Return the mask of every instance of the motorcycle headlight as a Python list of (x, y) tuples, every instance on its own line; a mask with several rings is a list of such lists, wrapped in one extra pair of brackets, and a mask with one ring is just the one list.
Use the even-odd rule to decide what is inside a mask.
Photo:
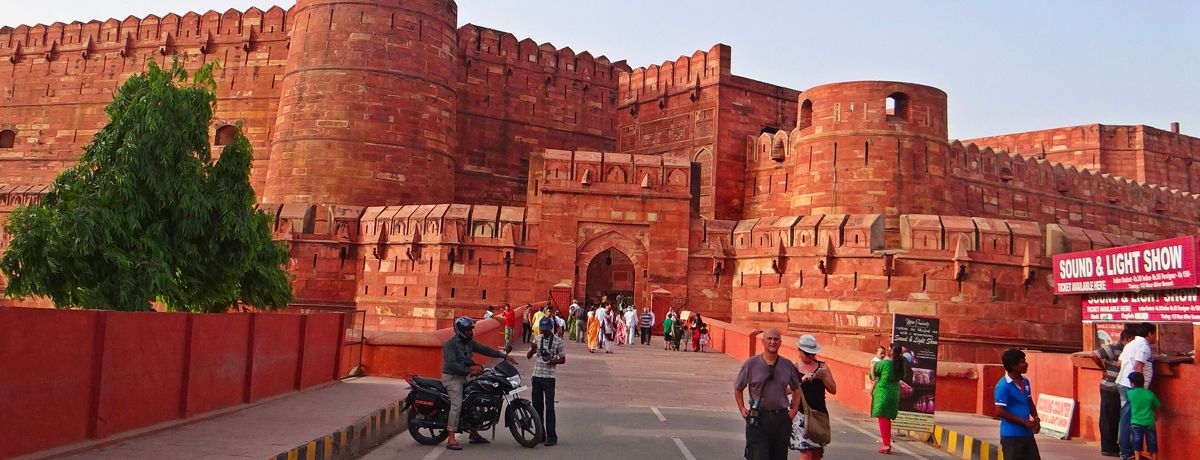
[(521, 376), (519, 375), (515, 375), (507, 378), (508, 383), (514, 388), (519, 387), (521, 384)]

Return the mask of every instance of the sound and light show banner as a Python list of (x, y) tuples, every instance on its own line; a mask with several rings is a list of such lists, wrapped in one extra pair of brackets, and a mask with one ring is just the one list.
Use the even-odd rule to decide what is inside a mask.
[(1135, 292), (1094, 293), (1084, 296), (1082, 304), (1082, 320), (1087, 321), (1136, 321), (1159, 322), (1200, 322), (1200, 288)]
[(893, 316), (893, 342), (901, 345), (904, 351), (902, 357), (893, 357), (893, 359), (907, 359), (912, 369), (911, 376), (902, 376), (899, 413), (892, 426), (897, 429), (924, 432), (933, 432), (934, 424), (935, 400), (939, 331), (939, 320), (935, 318), (920, 317), (897, 314)]
[(1121, 291), (1132, 291), (1194, 287), (1198, 286), (1196, 253), (1197, 245), (1197, 236), (1187, 236), (1121, 247), (1064, 254), (1053, 256), (1053, 274), (1056, 294), (1072, 294)]

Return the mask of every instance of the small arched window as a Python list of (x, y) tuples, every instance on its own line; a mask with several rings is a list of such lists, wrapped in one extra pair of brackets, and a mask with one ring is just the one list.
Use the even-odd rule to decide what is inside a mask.
[(14, 147), (16, 139), (16, 135), (15, 131), (11, 130), (4, 130), (0, 132), (0, 148), (8, 149)]
[(232, 125), (226, 125), (218, 128), (215, 137), (215, 146), (222, 146), (233, 143), (238, 129)]
[(804, 129), (812, 125), (813, 108), (811, 100), (805, 100), (801, 105), (799, 113), (798, 125), (796, 126), (800, 129)]
[(890, 94), (885, 102), (885, 108), (888, 121), (909, 120), (909, 98), (905, 93), (897, 92)]

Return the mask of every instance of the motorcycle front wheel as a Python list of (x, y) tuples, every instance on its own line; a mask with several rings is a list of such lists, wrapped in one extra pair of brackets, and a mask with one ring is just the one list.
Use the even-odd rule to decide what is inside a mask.
[(544, 434), (544, 428), (540, 418), (537, 413), (533, 410), (532, 405), (527, 402), (524, 404), (518, 404), (509, 411), (507, 423), (511, 433), (515, 440), (522, 446), (528, 448), (534, 447), (542, 441)]
[(415, 409), (410, 407), (407, 415), (408, 429), (409, 433), (419, 444), (426, 445), (437, 445), (445, 441), (448, 436), (446, 428), (433, 428), (418, 426), (420, 422), (432, 422), (436, 421), (436, 416), (428, 416), (418, 413)]

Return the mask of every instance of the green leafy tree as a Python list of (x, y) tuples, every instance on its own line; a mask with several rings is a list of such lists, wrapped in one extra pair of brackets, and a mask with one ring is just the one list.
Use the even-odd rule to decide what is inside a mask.
[(239, 132), (214, 162), (208, 135), (217, 93), (212, 63), (202, 67), (190, 78), (177, 59), (169, 70), (151, 63), (145, 73), (132, 76), (121, 86), (106, 111), (110, 121), (87, 146), (78, 164), (59, 174), (42, 202), (13, 210), (6, 230), (14, 237), (0, 261), (0, 268), (8, 279), (6, 294), (11, 297), (46, 296), (59, 308), (148, 311), (155, 300), (176, 311), (221, 312), (240, 301), (262, 308), (278, 308), (291, 301), (290, 276), (283, 268), (289, 254), (285, 245), (271, 240), (270, 217), (254, 208), (255, 196), (248, 180), (252, 156), (249, 141)]

